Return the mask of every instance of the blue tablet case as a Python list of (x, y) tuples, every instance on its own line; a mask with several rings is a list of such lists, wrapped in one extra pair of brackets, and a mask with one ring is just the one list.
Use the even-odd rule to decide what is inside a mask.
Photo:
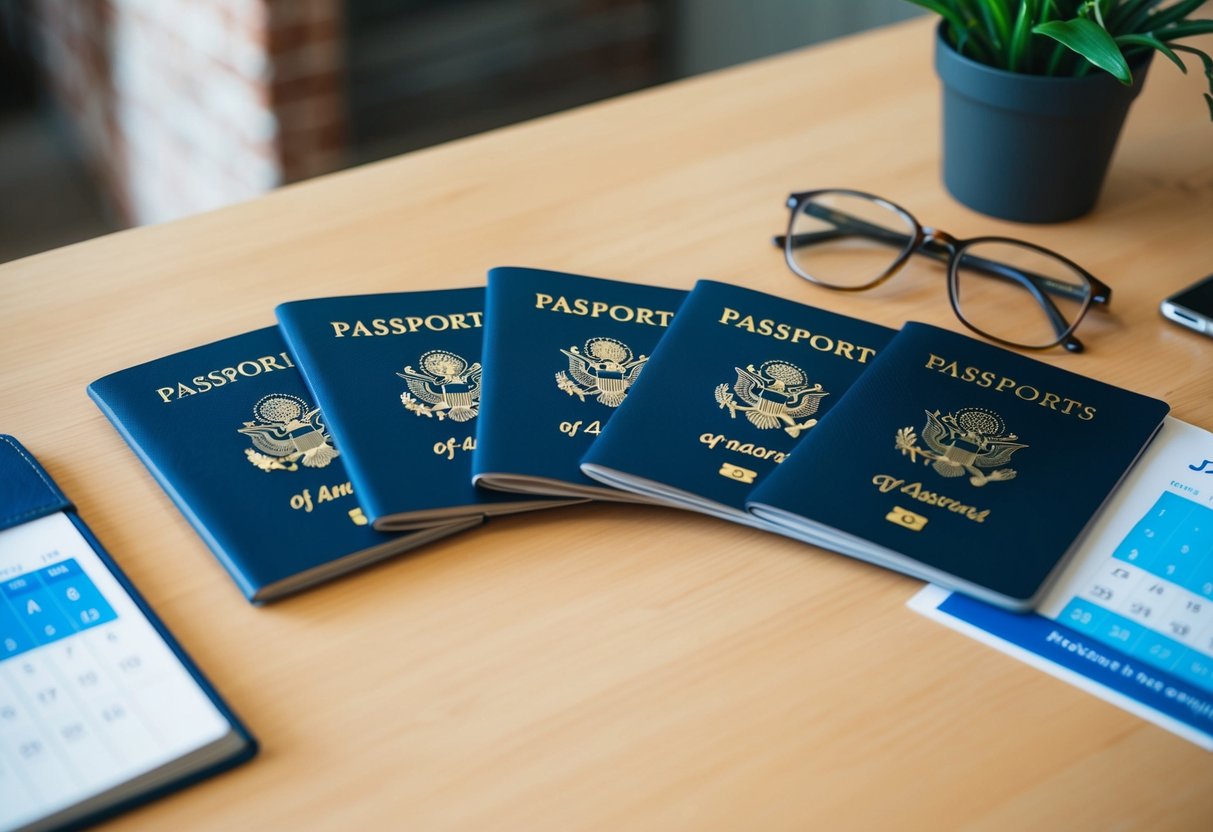
[[(252, 758), (258, 750), (257, 741), (219, 695), (78, 515), (75, 507), (35, 458), (12, 436), (0, 434), (0, 532), (62, 511), (154, 630), (243, 742), (237, 753), (161, 786), (140, 793), (93, 813), (72, 820), (60, 829), (83, 828), (233, 767)], [(32, 632), (12, 618), (0, 621), (0, 661), (35, 650), (62, 637), (63, 633)], [(39, 579), (22, 576), (0, 584), (0, 593), (14, 593), (10, 584)], [(78, 631), (86, 625), (72, 624)], [(30, 574), (54, 571), (43, 569)]]

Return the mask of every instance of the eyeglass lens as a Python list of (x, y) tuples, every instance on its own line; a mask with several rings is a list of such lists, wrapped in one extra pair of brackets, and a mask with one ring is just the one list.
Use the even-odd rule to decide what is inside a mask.
[[(956, 252), (952, 290), (959, 316), (972, 328), (991, 337), (1025, 347), (1043, 347), (1055, 344), (1082, 314), (1091, 291), (1086, 278), (1069, 263), (1048, 252), (1014, 240), (977, 239)], [(792, 215), (786, 249), (789, 265), (803, 277), (836, 289), (864, 289), (876, 284), (910, 255), (918, 232), (917, 222), (894, 205), (869, 196), (845, 192), (823, 191), (802, 199)], [(929, 242), (917, 250), (942, 263), (950, 253), (943, 244)]]
[(995, 241), (977, 241), (961, 249), (956, 259), (954, 290), (958, 313), (972, 327), (997, 338), (1028, 347), (1044, 347), (1055, 343), (1081, 316), (1089, 292), (1086, 279), (1065, 262), (1049, 254), (1013, 242)]
[(788, 242), (789, 263), (804, 276), (830, 287), (856, 289), (871, 285), (878, 280), (899, 260), (904, 259), (913, 241), (916, 226), (908, 216), (869, 198), (838, 192), (824, 192), (802, 202), (793, 215)]

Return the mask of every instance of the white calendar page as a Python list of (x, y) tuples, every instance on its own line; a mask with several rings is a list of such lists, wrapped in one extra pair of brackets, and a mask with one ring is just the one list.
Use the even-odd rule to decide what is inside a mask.
[(1093, 525), (1072, 562), (1038, 608), (1040, 614), (1151, 666), (1169, 673), (1209, 693), (1213, 693), (1213, 434), (1169, 417), (1159, 435)]
[(1015, 615), (930, 585), (909, 601), (912, 608), (1148, 719), (1209, 750), (1213, 750), (1213, 433), (1170, 418), (1087, 532), (1069, 564), (1033, 614)]
[(0, 830), (36, 829), (52, 821), (56, 824), (170, 781), (230, 753), (232, 741), (243, 742), (65, 515), (58, 513), (0, 532)]

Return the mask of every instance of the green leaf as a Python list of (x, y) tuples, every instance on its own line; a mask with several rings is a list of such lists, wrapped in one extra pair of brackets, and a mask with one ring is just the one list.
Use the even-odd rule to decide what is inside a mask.
[(1020, 6), (1014, 25), (1008, 50), (1007, 69), (1013, 72), (1027, 70), (1023, 68), (1026, 49), (1030, 34), (1029, 4), (1024, 1)]
[(1202, 19), (1181, 22), (1169, 25), (1167, 27), (1154, 30), (1153, 34), (1160, 39), (1168, 41), (1183, 37), (1187, 37), (1195, 35), (1213, 33), (1213, 20)]
[(1209, 82), (1210, 88), (1210, 92), (1213, 93), (1213, 57), (1199, 49), (1181, 44), (1172, 44), (1172, 48), (1178, 52), (1183, 52), (1196, 55), (1201, 60), (1206, 78)]
[(1122, 53), (1111, 35), (1094, 21), (1083, 18), (1069, 20), (1056, 20), (1034, 26), (1032, 32), (1052, 38), (1084, 57), (1091, 64), (1105, 70), (1126, 85), (1132, 84), (1131, 73)]
[(1199, 49), (1185, 45), (1176, 43), (1171, 45), (1172, 49), (1177, 52), (1183, 52), (1195, 55), (1201, 60), (1203, 67), (1204, 74), (1209, 85), (1210, 92), (1202, 94), (1209, 107), (1211, 121), (1213, 121), (1213, 89), (1213, 57)]
[(1161, 10), (1149, 17), (1147, 23), (1138, 30), (1155, 30), (1163, 26), (1182, 20), (1202, 6), (1207, 0), (1180, 0), (1182, 1)]
[(945, 20), (953, 32), (959, 34), (967, 29), (964, 19), (954, 7), (938, 0), (907, 0), (907, 1), (937, 14)]
[(1187, 69), (1184, 63), (1168, 45), (1149, 35), (1128, 34), (1115, 37), (1116, 44), (1128, 44), (1147, 47), (1157, 50), (1178, 66), (1181, 71), (1186, 74)]
[(940, 15), (946, 23), (944, 30), (952, 45), (958, 53), (969, 56), (984, 63), (993, 64), (991, 50), (983, 38), (986, 33), (979, 27), (975, 25), (977, 21), (963, 3), (940, 0), (908, 0), (906, 1)]
[[(1143, 27), (1141, 25), (1147, 18), (1152, 8), (1160, 4), (1161, 0), (1128, 0), (1109, 12), (1106, 21), (1109, 31), (1128, 32), (1142, 31)], [(1206, 0), (1197, 0), (1198, 4)]]
[(1054, 48), (1050, 55), (1046, 68), (1046, 75), (1058, 75), (1062, 59), (1067, 54), (1071, 54), (1061, 43), (1054, 43)]
[(1204, 67), (1206, 73), (1213, 77), (1213, 57), (1198, 48), (1182, 44), (1171, 44), (1172, 49), (1195, 55), (1200, 59)]
[[(999, 0), (992, 0), (992, 2), (984, 2), (979, 4), (979, 10), (986, 23), (986, 27), (989, 32), (992, 44), (997, 51), (1002, 51), (1009, 40), (1010, 34), (1010, 23), (1008, 15), (1009, 10)], [(1023, 7), (1027, 4), (1021, 4), (1021, 15)]]
[(1107, 4), (1098, 0), (1092, 0), (1088, 5), (1092, 11), (1095, 22), (1106, 31), (1106, 26), (1104, 22), (1104, 8)]

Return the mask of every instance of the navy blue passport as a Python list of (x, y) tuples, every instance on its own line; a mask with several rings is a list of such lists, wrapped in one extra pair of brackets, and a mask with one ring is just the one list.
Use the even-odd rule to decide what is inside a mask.
[(344, 450), (334, 443), (325, 415), (317, 408), (277, 329), (270, 327), (208, 344), (107, 375), (89, 385), (88, 392), (224, 566), (249, 600), (262, 603), (478, 524), (476, 518), (415, 534), (385, 534), (373, 529), (360, 506), (346, 468)]
[(280, 328), (343, 451), (349, 475), (374, 526), (383, 531), (424, 528), (458, 520), (565, 505), (579, 500), (520, 496), (477, 488), (472, 483), (471, 465), (481, 404), (483, 331), (485, 294), (483, 287), (326, 298), (285, 303), (276, 308)]
[(771, 527), (744, 509), (748, 494), (775, 471), (802, 437), (811, 434), (894, 333), (887, 328), (741, 287), (700, 280), (684, 302), (633, 389), (582, 460), (582, 470), (591, 477), (613, 487), (635, 491), (656, 502), (691, 509), (760, 528)]
[(493, 268), (488, 275), (482, 406), (477, 428), (477, 447), (472, 459), (475, 484), (504, 491), (647, 503), (648, 497), (602, 485), (582, 474), (579, 465), (582, 456), (626, 398), (687, 293), (680, 290), (531, 269)]
[(794, 537), (930, 581), (1007, 608), (1029, 610), (1059, 571), (1076, 541), (1158, 430), (1169, 409), (1167, 404), (953, 332), (912, 322), (901, 331), (827, 419), (810, 434), (770, 478), (751, 494), (749, 509)]

